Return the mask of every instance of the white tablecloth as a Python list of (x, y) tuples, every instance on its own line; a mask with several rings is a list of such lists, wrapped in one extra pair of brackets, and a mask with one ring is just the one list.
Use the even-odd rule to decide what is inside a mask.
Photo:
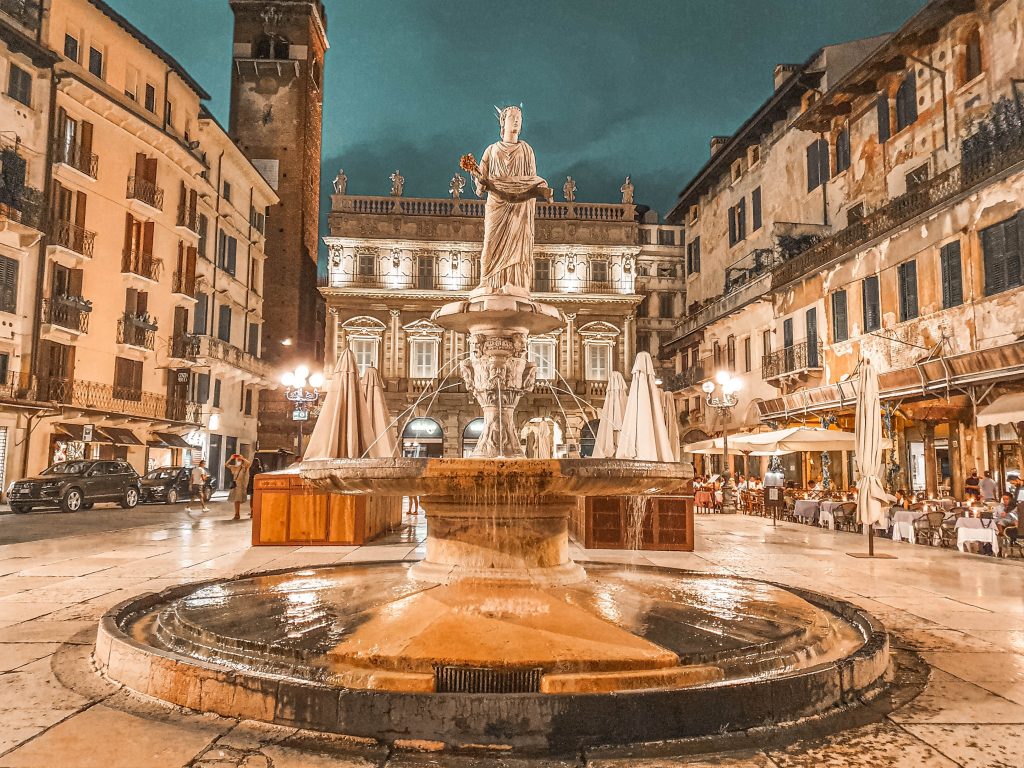
[(807, 520), (816, 521), (819, 513), (819, 503), (813, 500), (799, 499), (794, 502), (794, 507), (793, 516)]
[(958, 549), (963, 552), (967, 542), (975, 541), (992, 544), (993, 554), (999, 555), (998, 537), (998, 528), (994, 521), (977, 518), (960, 518), (956, 521), (957, 541)]
[(924, 513), (918, 510), (912, 510), (896, 509), (892, 514), (892, 541), (909, 541), (913, 542), (915, 539), (914, 535), (913, 522)]

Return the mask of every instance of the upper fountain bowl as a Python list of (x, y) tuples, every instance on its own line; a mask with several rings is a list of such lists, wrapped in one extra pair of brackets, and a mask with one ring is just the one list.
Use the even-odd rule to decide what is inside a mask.
[(506, 333), (513, 332), (536, 334), (549, 332), (563, 326), (565, 322), (562, 312), (555, 307), (532, 300), (527, 292), (508, 290), (501, 292), (489, 292), (478, 288), (468, 299), (448, 303), (434, 312), (432, 319), (443, 327), (460, 332), (478, 333), (490, 330)]
[(572, 496), (617, 496), (679, 493), (687, 488), (692, 476), (692, 469), (686, 464), (607, 459), (488, 459), (456, 458), (388, 458), (384, 459), (324, 459), (306, 460), (300, 464), (300, 476), (315, 486), (334, 492), (349, 494), (414, 495), (429, 497), (477, 497), (483, 492), (495, 492), (519, 497)]

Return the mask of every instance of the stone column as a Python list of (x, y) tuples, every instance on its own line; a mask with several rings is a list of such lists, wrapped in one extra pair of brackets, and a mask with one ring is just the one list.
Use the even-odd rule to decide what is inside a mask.
[(937, 493), (937, 468), (935, 450), (935, 421), (925, 421), (922, 425), (925, 480), (925, 492), (929, 498), (934, 498)]
[(576, 313), (566, 313), (565, 316), (567, 321), (566, 328), (566, 346), (567, 364), (565, 376), (566, 380), (571, 382), (576, 378), (575, 371), (575, 348), (576, 344), (575, 335), (575, 322), (577, 315)]
[(956, 420), (950, 420), (948, 424), (949, 437), (948, 442), (951, 482), (951, 494), (958, 499), (964, 499), (964, 482), (966, 475), (973, 466), (969, 468), (965, 465), (970, 463), (970, 458), (965, 462), (965, 449), (964, 436), (962, 432), (962, 423)]
[(626, 374), (631, 370), (633, 357), (635, 356), (635, 315), (631, 313), (625, 316), (623, 327), (623, 351), (624, 359), (621, 371)]
[(331, 307), (328, 312), (328, 348), (325, 352), (325, 369), (329, 374), (334, 372), (337, 362), (337, 349), (340, 331), (339, 325), (340, 323), (339, 310), (335, 307)]
[(389, 333), (391, 338), (391, 353), (388, 358), (387, 365), (387, 377), (391, 380), (400, 379), (398, 358), (400, 345), (399, 339), (400, 329), (400, 310), (394, 309), (390, 309), (390, 316), (391, 320)]

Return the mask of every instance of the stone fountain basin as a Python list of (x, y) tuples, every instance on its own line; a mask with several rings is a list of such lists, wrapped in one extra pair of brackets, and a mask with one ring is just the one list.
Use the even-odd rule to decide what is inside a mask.
[(691, 470), (687, 464), (606, 459), (495, 459), (455, 458), (389, 458), (385, 459), (321, 459), (303, 461), (299, 467), (302, 478), (317, 487), (336, 493), (348, 494), (415, 495), (429, 497), (445, 497), (473, 502), (484, 501), (484, 495), (498, 500), (510, 499), (523, 504), (543, 497), (665, 495), (677, 494), (689, 489)]

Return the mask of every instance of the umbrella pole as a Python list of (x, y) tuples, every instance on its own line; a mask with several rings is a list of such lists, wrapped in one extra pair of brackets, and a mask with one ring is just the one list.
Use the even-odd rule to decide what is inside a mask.
[(874, 528), (873, 524), (868, 523), (868, 553), (869, 557), (874, 557)]

